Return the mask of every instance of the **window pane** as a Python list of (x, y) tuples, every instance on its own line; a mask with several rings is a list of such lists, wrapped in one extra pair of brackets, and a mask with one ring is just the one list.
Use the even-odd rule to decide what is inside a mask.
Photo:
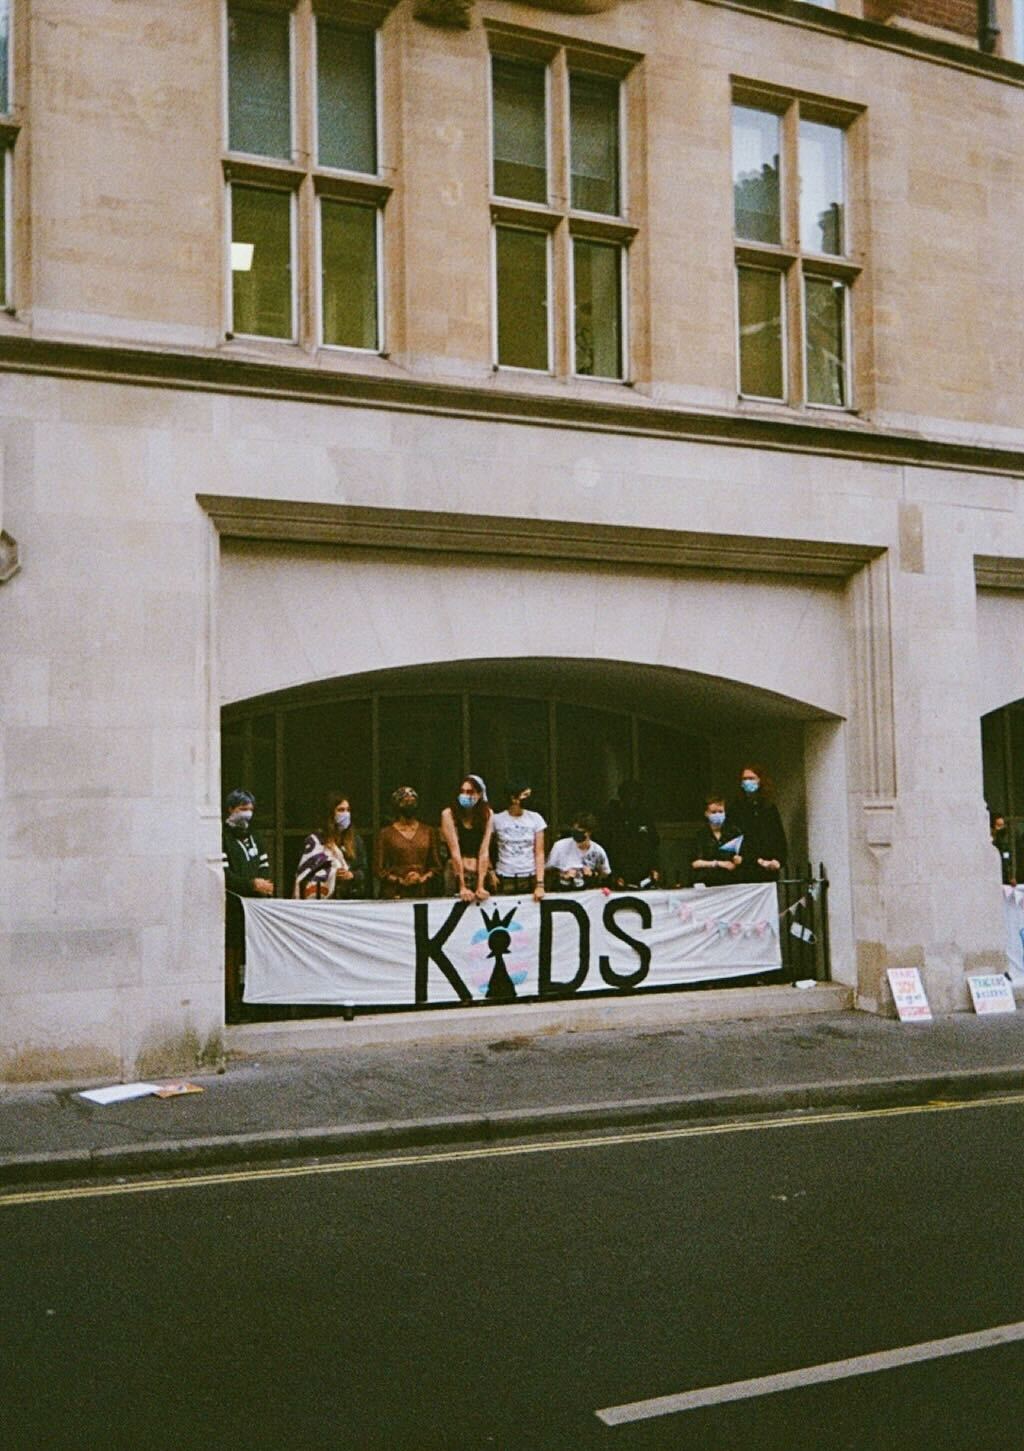
[(0, 0), (0, 113), (7, 113), (10, 107), (9, 83), (9, 45), (10, 23), (10, 0)]
[(1013, 33), (1012, 56), (1019, 61), (1024, 59), (1024, 0), (1014, 0), (1013, 15)]
[(774, 113), (738, 106), (733, 108), (733, 167), (735, 232), (739, 238), (777, 244), (781, 240), (780, 217), (780, 119)]
[(498, 359), (501, 365), (547, 371), (549, 367), (547, 304), (547, 278), (548, 236), (544, 233), (497, 227), (496, 232)]
[(376, 110), (375, 37), (372, 32), (348, 30), (319, 22), (317, 26), (318, 158), (321, 165), (363, 173), (376, 173)]
[(557, 765), (559, 822), (551, 824), (568, 830), (574, 812), (587, 811), (602, 816), (608, 802), (615, 797), (622, 782), (632, 777), (632, 730), (630, 716), (580, 706), (559, 704), (557, 708)]
[(284, 827), (306, 833), (317, 828), (323, 819), (324, 798), (331, 789), (348, 792), (355, 825), (361, 829), (372, 823), (372, 768), (371, 709), (369, 699), (320, 703), (282, 712), (284, 781)]
[(487, 784), (490, 801), (496, 811), (505, 808), (505, 785), (524, 776), (532, 787), (531, 807), (546, 816), (550, 810), (548, 705), (546, 701), (509, 696), (505, 697), (472, 697), (470, 708), (470, 761), (466, 768), (481, 775)]
[(785, 394), (783, 372), (782, 325), (782, 276), (778, 273), (742, 267), (738, 269), (740, 363), (740, 392), (748, 397), (783, 398)]
[(575, 239), (573, 245), (575, 322), (575, 371), (579, 374), (618, 379), (623, 375), (621, 329), (621, 250), (616, 246)]
[(321, 204), (321, 230), (323, 313), (323, 339), (326, 344), (369, 349), (378, 349), (377, 244), (377, 213), (375, 208), (324, 200)]
[(247, 10), (232, 5), (228, 16), (229, 116), (229, 146), (232, 150), (287, 159), (291, 156), (289, 45), (289, 18), (287, 14)]
[(840, 128), (809, 122), (801, 122), (799, 134), (800, 204), (800, 239), (803, 249), (837, 256), (845, 251), (844, 228), (844, 133)]
[(619, 82), (606, 78), (573, 73), (570, 77), (571, 206), (576, 209), (616, 215), (620, 210), (619, 189)]
[(544, 67), (493, 57), (492, 62), (494, 193), (501, 196), (547, 203), (546, 150), (546, 72)]
[[(667, 823), (699, 821), (703, 814), (703, 791), (708, 788), (708, 751), (706, 743), (699, 738), (686, 735), (660, 723), (642, 720), (638, 724), (640, 777), (657, 820)], [(715, 783), (711, 783), (711, 789), (718, 789)]]
[(379, 753), (382, 820), (391, 820), (390, 794), (398, 785), (410, 785), (418, 792), (420, 819), (438, 826), (441, 811), (457, 788), (464, 766), (462, 759), (461, 698), (457, 696), (409, 696), (381, 697), (379, 704)]
[(846, 284), (828, 279), (806, 277), (805, 282), (805, 305), (807, 397), (809, 402), (843, 407), (847, 400), (845, 328)]
[(232, 231), (233, 332), (243, 334), (280, 338), (292, 338), (291, 231), (291, 197), (288, 193), (236, 186), (231, 191)]

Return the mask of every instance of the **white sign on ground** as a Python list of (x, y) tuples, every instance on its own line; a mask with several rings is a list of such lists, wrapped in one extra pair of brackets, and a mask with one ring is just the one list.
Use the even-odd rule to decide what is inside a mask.
[(697, 889), (610, 894), (600, 890), (547, 896), (538, 904), (530, 895), (493, 898), (478, 904), (449, 899), (421, 901), (305, 901), (246, 898), (246, 1002), (268, 1004), (415, 1005), (569, 995), (600, 990), (666, 986), (770, 972), (781, 968), (776, 887), (768, 883)]
[(932, 1021), (932, 1015), (920, 976), (919, 969), (914, 968), (887, 969), (887, 976), (900, 1021)]
[(968, 975), (968, 982), (974, 1007), (976, 1014), (1016, 1012), (1016, 1005), (1011, 984), (1005, 974)]

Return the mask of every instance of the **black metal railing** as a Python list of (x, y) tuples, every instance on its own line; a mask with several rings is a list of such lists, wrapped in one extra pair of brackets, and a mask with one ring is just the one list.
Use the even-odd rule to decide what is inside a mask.
[(782, 980), (789, 982), (803, 980), (828, 981), (831, 977), (828, 901), (829, 881), (824, 864), (819, 864), (816, 875), (810, 862), (802, 873), (785, 877), (778, 882), (779, 908), (779, 937), (782, 962)]

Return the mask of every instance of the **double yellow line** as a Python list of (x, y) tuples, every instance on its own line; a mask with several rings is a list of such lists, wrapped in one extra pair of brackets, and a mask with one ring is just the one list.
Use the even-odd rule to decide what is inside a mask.
[(648, 1129), (473, 1148), (365, 1157), (321, 1163), (309, 1163), (194, 1174), (183, 1171), (179, 1175), (0, 1194), (0, 1209), (126, 1195), (196, 1189), (242, 1183), (277, 1181), (374, 1170), (394, 1169), (659, 1142), (671, 1140), (768, 1131), (914, 1115), (968, 1111), (1024, 1105), (1024, 1092), (998, 1096), (960, 1101), (936, 1101), (920, 1105), (813, 1113), (794, 1112), (781, 1116), (737, 1120), (712, 1125), (696, 1124), (664, 1129)]

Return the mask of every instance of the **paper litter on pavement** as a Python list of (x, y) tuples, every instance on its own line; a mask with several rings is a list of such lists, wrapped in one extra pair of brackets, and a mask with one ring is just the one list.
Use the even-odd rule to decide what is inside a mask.
[(158, 1085), (150, 1083), (135, 1083), (121, 1084), (79, 1092), (78, 1097), (103, 1105), (152, 1095), (158, 1092)]
[(155, 1096), (162, 1099), (189, 1094), (203, 1093), (204, 1089), (200, 1086), (190, 1082), (178, 1081), (161, 1085), (155, 1091)]

